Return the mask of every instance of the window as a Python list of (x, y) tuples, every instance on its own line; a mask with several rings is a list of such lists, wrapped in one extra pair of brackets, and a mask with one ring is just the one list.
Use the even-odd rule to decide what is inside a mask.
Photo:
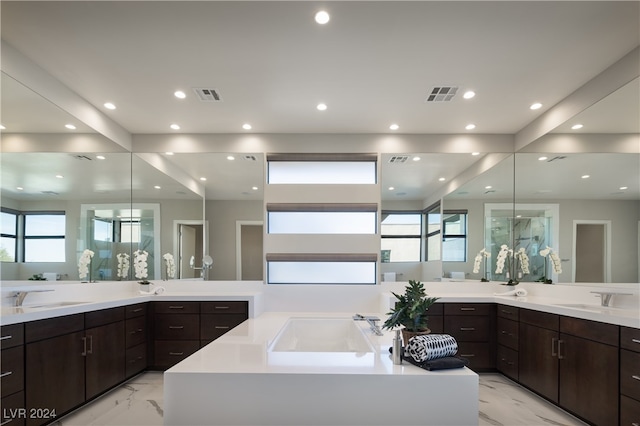
[(377, 227), (377, 204), (340, 204), (336, 203), (314, 204), (298, 204), (294, 203), (280, 204), (268, 203), (267, 207), (268, 215), (268, 233), (275, 234), (375, 234)]
[(24, 262), (65, 262), (65, 216), (64, 212), (24, 212)]
[(267, 157), (268, 165), (268, 184), (375, 184), (377, 180), (376, 166), (377, 162), (377, 156), (373, 155), (337, 154), (272, 154)]
[(441, 260), (441, 224), (440, 203), (437, 203), (425, 209), (424, 213), (426, 218), (425, 236), (426, 240), (426, 253), (425, 260), (430, 261)]
[(141, 225), (140, 221), (120, 221), (120, 242), (125, 243), (141, 243)]
[(449, 261), (466, 262), (467, 244), (467, 210), (453, 211), (445, 210), (443, 214), (443, 230), (442, 261)]
[(1, 237), (0, 238), (0, 261), (9, 262), (16, 262), (17, 260), (18, 223), (18, 212), (11, 211), (7, 209), (3, 209), (0, 216)]
[(324, 254), (305, 254), (295, 253), (293, 254), (267, 254), (267, 280), (269, 284), (357, 284), (376, 285), (376, 254), (342, 254), (338, 253)]
[(381, 233), (381, 262), (419, 262), (421, 257), (421, 242), (422, 214), (419, 212), (382, 212)]

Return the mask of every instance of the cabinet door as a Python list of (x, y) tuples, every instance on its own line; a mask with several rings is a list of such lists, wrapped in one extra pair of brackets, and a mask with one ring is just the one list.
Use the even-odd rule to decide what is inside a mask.
[(521, 323), (519, 333), (519, 379), (521, 383), (556, 403), (558, 402), (558, 368), (557, 348), (559, 333), (555, 331), (542, 328), (528, 324)]
[(86, 372), (86, 398), (89, 399), (125, 380), (125, 329), (124, 320), (114, 323), (86, 330), (85, 334), (87, 341)]
[[(84, 350), (83, 339), (84, 333), (80, 331), (48, 339), (26, 344), (26, 403), (27, 413), (31, 408), (40, 409), (55, 410), (57, 417), (85, 402), (85, 358), (82, 354)], [(37, 425), (45, 423), (53, 419), (38, 419), (32, 418), (27, 421), (27, 425)]]
[(560, 384), (559, 405), (596, 425), (605, 426), (618, 424), (618, 389), (619, 383), (618, 360), (618, 348), (578, 337), (562, 334), (560, 335), (561, 343), (557, 353), (560, 360)]

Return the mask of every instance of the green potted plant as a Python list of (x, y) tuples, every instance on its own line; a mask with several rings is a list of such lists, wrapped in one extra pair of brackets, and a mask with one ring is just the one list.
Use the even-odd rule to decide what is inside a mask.
[(382, 326), (386, 329), (391, 329), (398, 326), (403, 326), (402, 330), (403, 341), (405, 345), (409, 342), (410, 338), (416, 335), (431, 333), (428, 327), (428, 309), (439, 299), (436, 297), (428, 297), (425, 291), (423, 284), (419, 281), (409, 280), (409, 284), (405, 288), (405, 294), (401, 295), (391, 292), (398, 300), (392, 310), (387, 314), (389, 316)]

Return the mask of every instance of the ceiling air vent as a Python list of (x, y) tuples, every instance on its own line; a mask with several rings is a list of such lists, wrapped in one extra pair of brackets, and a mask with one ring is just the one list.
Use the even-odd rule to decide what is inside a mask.
[(254, 155), (246, 154), (248, 155), (243, 155), (243, 159), (247, 161), (251, 161), (253, 162), (257, 161), (257, 157)]
[(91, 161), (93, 160), (89, 157), (84, 155), (76, 155), (72, 154), (71, 156), (76, 159), (79, 160), (86, 160)]
[(197, 94), (201, 101), (210, 102), (221, 102), (222, 100), (219, 93), (216, 89), (206, 88), (193, 88), (194, 92)]
[(51, 195), (58, 195), (60, 194), (54, 191), (41, 191), (42, 194)]
[(430, 93), (425, 102), (446, 102), (451, 101), (456, 94), (459, 87), (451, 86), (437, 86), (433, 87)]
[(558, 160), (562, 160), (567, 158), (567, 156), (556, 156), (552, 158), (547, 160), (547, 162), (550, 162)]
[(396, 155), (398, 156), (393, 156), (389, 159), (389, 163), (394, 163), (392, 164), (399, 163), (404, 163), (408, 160), (409, 156), (405, 155)]

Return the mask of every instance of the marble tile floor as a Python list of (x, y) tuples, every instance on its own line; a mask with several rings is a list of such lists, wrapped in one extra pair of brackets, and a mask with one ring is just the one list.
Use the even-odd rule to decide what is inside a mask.
[[(84, 407), (52, 423), (57, 426), (141, 426), (162, 425), (163, 377), (161, 372), (146, 372), (132, 379), (128, 382), (106, 394)], [(479, 403), (479, 426), (585, 426), (582, 422), (499, 374), (480, 374)]]

